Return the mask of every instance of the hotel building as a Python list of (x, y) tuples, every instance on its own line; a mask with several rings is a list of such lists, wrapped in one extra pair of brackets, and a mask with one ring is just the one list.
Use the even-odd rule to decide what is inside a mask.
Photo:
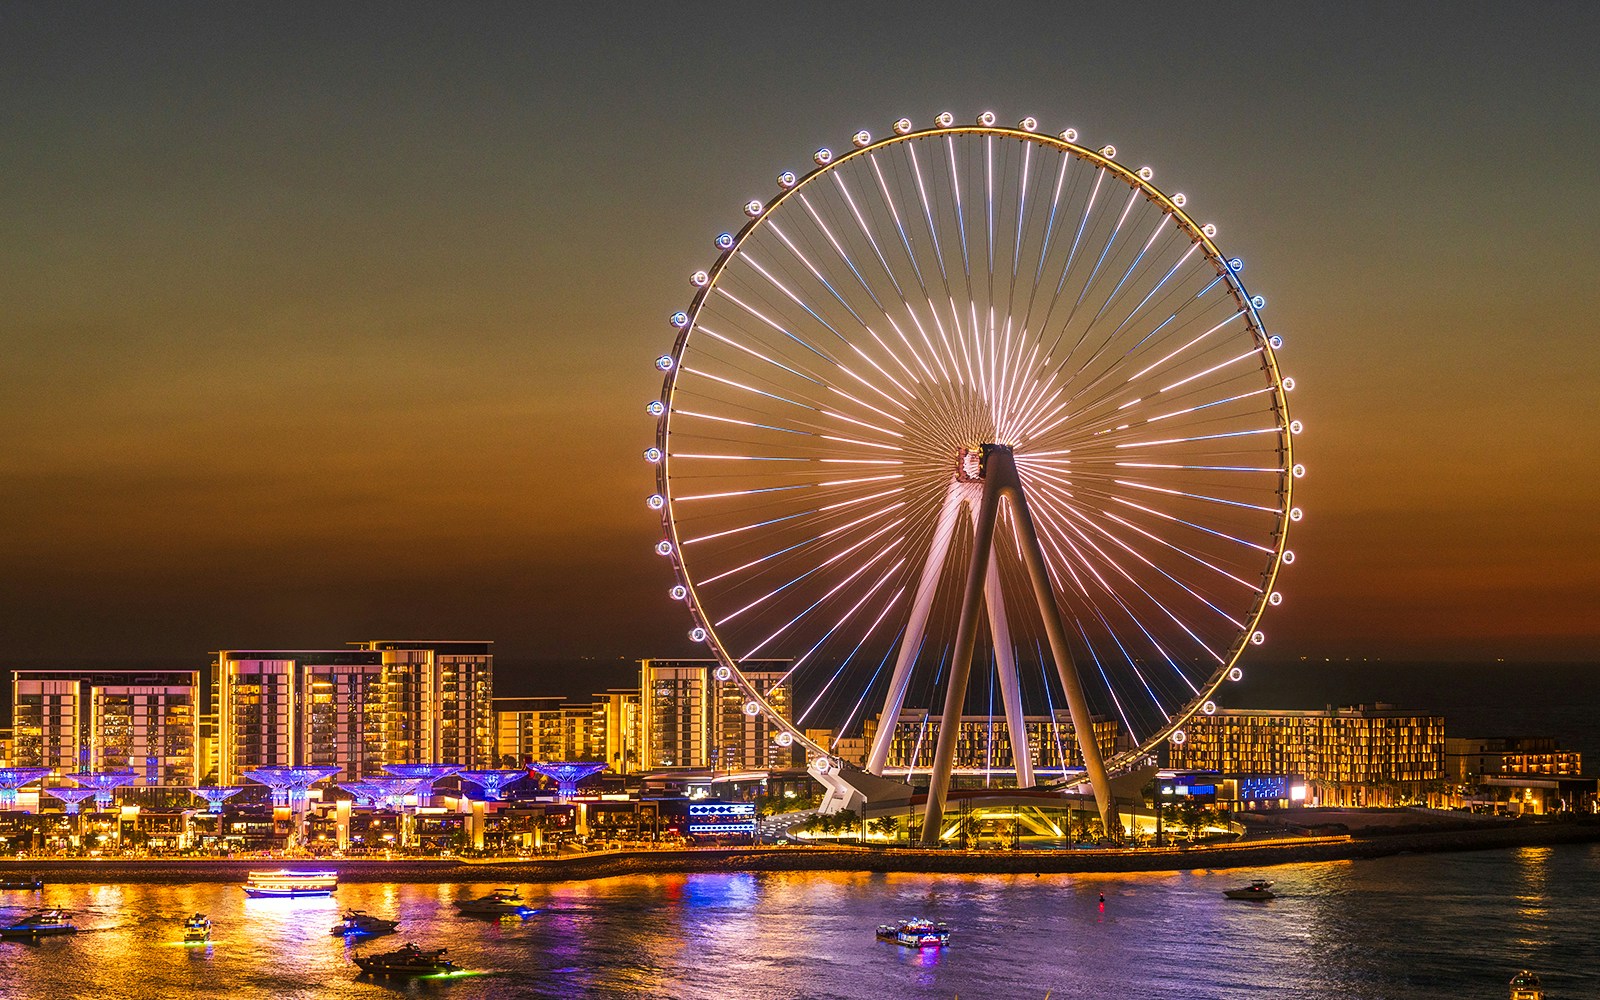
[(1380, 703), (1313, 711), (1252, 710), (1219, 710), (1213, 715), (1196, 715), (1185, 725), (1185, 742), (1170, 747), (1169, 758), (1172, 768), (1217, 771), (1227, 778), (1290, 776), (1304, 779), (1316, 803), (1327, 806), (1385, 806), (1424, 794), (1445, 777), (1445, 720), (1440, 716), (1408, 712)]
[(197, 671), (27, 669), (13, 672), (12, 686), (13, 765), (52, 768), (58, 776), (84, 770), (127, 770), (135, 773), (134, 786), (184, 786), (197, 782), (201, 757), (198, 736), (199, 676)]

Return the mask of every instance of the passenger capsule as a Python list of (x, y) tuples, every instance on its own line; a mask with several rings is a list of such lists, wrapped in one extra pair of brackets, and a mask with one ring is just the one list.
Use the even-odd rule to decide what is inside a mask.
[(954, 120), (953, 115), (949, 112), (941, 112), (935, 119), (938, 126), (942, 128), (950, 128), (953, 124)]
[(900, 118), (893, 124), (893, 131), (900, 136), (909, 133), (912, 128), (912, 122), (907, 118)]
[(814, 153), (813, 158), (816, 163), (821, 166), (825, 166), (831, 162), (833, 158), (832, 150), (825, 148), (820, 148)]
[(871, 136), (869, 132), (865, 130), (858, 130), (852, 137), (852, 141), (855, 146), (859, 148), (863, 148), (871, 143)]

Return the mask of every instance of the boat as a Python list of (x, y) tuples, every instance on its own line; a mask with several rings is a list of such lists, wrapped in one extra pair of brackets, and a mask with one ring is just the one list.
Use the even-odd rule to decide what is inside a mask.
[(1248, 885), (1224, 891), (1225, 897), (1229, 899), (1251, 901), (1265, 901), (1277, 898), (1270, 888), (1273, 883), (1267, 880), (1257, 879), (1251, 881)]
[(488, 895), (474, 899), (457, 899), (454, 904), (462, 914), (505, 916), (509, 915), (525, 917), (531, 916), (535, 911), (525, 906), (522, 897), (515, 889), (503, 887), (494, 890)]
[(347, 909), (342, 918), (341, 923), (334, 926), (330, 932), (335, 936), (376, 936), (394, 932), (398, 926), (398, 921), (385, 919), (371, 915), (361, 910)]
[(59, 909), (47, 909), (34, 912), (13, 925), (0, 928), (0, 938), (25, 939), (35, 939), (45, 936), (76, 933), (77, 928), (66, 918), (70, 915)]
[(901, 920), (897, 924), (880, 925), (877, 929), (878, 939), (916, 948), (936, 948), (948, 946), (951, 932), (947, 924), (923, 919)]
[(43, 887), (42, 879), (16, 879), (0, 880), (0, 891), (40, 891)]
[(184, 943), (203, 943), (209, 940), (211, 929), (211, 923), (205, 914), (196, 913), (185, 921)]
[(329, 896), (337, 887), (337, 871), (309, 871), (279, 870), (271, 872), (250, 872), (243, 888), (246, 894), (253, 898), (286, 898), (316, 896)]
[(412, 977), (450, 974), (461, 971), (454, 963), (444, 957), (446, 949), (424, 950), (411, 942), (396, 951), (370, 956), (356, 955), (354, 960), (364, 974), (379, 976)]
[(1520, 970), (1510, 981), (1510, 1000), (1544, 1000), (1545, 996), (1540, 979), (1536, 974), (1529, 970)]

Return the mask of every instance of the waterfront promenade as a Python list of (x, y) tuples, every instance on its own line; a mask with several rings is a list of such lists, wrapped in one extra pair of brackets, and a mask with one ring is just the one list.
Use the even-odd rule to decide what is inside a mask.
[(1203, 869), (1258, 868), (1284, 864), (1372, 858), (1398, 854), (1600, 842), (1600, 823), (1566, 822), (1558, 823), (1513, 823), (1493, 827), (1378, 834), (1271, 838), (1214, 846), (1112, 849), (1010, 850), (932, 850), (847, 846), (718, 847), (600, 851), (545, 858), (469, 859), (276, 858), (222, 859), (180, 858), (37, 858), (0, 861), (0, 879), (41, 878), (47, 883), (177, 883), (242, 882), (248, 871), (280, 867), (337, 869), (342, 882), (427, 883), (491, 882), (540, 883), (628, 876), (705, 872), (789, 872), (796, 871), (951, 874), (1045, 874), (1111, 872), (1164, 872)]

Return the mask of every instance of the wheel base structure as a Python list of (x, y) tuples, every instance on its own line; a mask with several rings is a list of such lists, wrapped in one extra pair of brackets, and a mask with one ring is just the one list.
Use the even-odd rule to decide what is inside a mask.
[(829, 758), (816, 758), (809, 764), (808, 771), (826, 789), (818, 812), (828, 814), (849, 810), (865, 818), (902, 812), (910, 806), (913, 790), (910, 785), (876, 775), (853, 765)]
[(1010, 446), (984, 444), (981, 453), (982, 496), (976, 520), (972, 558), (966, 580), (930, 783), (923, 827), (923, 846), (938, 845), (966, 690), (977, 639), (977, 618), (993, 555), (993, 540), (1001, 499), (1009, 500), (1022, 554), (1066, 698), (1076, 738), (1107, 838), (1120, 841), (1122, 830), (1110, 784), (1093, 732), (1092, 718), (1077, 669), (1070, 652), (1036, 532)]

